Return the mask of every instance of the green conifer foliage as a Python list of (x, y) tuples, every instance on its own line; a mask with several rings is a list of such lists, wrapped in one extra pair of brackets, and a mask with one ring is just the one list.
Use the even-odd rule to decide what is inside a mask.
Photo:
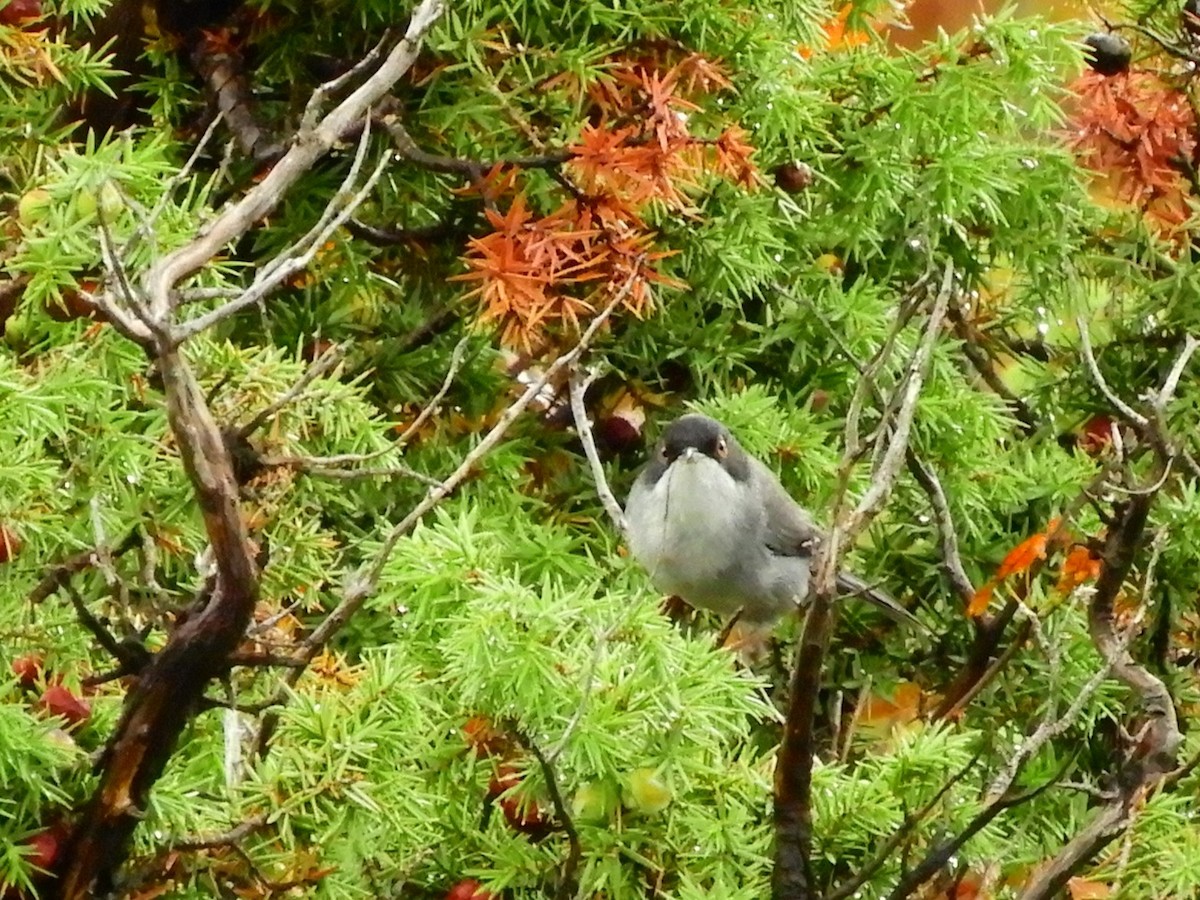
[[(504, 0), (158, 3), (10, 0), (0, 11), (0, 745), (0, 896), (462, 897), (474, 878), (483, 897), (762, 898), (779, 891), (781, 769), (795, 765), (790, 701), (804, 689), (815, 706), (806, 897), (1097, 897), (1193, 897), (1200, 889), (1193, 811), (1200, 530), (1194, 193), (1193, 24), (1175, 3), (1129, 2), (1119, 15), (1134, 61), (1114, 75), (1086, 69), (1080, 41), (1093, 26), (998, 14), (910, 53), (890, 46), (884, 26), (901, 12), (881, 0)], [(855, 602), (842, 603), (817, 683), (793, 677), (805, 622), (791, 616), (749, 667), (718, 642), (721, 621), (668, 614), (606, 513), (566, 385), (594, 369), (585, 397), (604, 478), (621, 499), (664, 422), (688, 408), (717, 416), (830, 529), (878, 485), (887, 448), (908, 442), (886, 500), (841, 560), (913, 609), (931, 632), (897, 628)], [(907, 438), (896, 423), (924, 336), (933, 343)], [(373, 83), (383, 87), (335, 130), (329, 123)], [(400, 60), (389, 82), (376, 81), (383, 58)], [(126, 111), (101, 122), (107, 93)]]

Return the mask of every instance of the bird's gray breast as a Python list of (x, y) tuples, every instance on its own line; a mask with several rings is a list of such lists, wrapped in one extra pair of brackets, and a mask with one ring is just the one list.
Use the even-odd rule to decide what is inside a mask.
[(735, 481), (714, 459), (700, 455), (672, 463), (655, 483), (640, 477), (630, 494), (627, 505), (630, 551), (647, 570), (657, 589), (680, 596), (692, 604), (728, 615), (756, 601), (761, 602), (761, 577), (767, 554), (763, 533), (765, 523), (763, 509), (747, 483)]

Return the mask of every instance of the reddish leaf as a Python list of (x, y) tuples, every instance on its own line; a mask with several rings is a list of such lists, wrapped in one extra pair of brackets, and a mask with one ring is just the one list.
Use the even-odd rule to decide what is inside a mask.
[(997, 581), (992, 580), (987, 582), (976, 591), (968, 605), (965, 613), (971, 618), (975, 618), (983, 614), (990, 604)]
[(1097, 187), (1117, 201), (1137, 205), (1160, 230), (1174, 229), (1190, 216), (1187, 184), (1175, 160), (1192, 158), (1196, 148), (1196, 118), (1186, 94), (1150, 72), (1133, 70), (1108, 77), (1089, 70), (1073, 86), (1078, 98), (1073, 118), (1076, 131), (1071, 142), (1081, 161), (1098, 174)]
[(867, 698), (863, 705), (859, 718), (859, 723), (862, 727), (885, 732), (913, 721), (919, 716), (922, 706), (924, 694), (919, 685), (908, 681), (899, 683), (889, 696), (874, 694)]
[[(869, 33), (847, 28), (848, 19), (852, 9), (852, 4), (845, 4), (837, 14), (823, 25), (824, 37), (824, 48), (831, 51), (856, 47), (868, 43), (870, 39)], [(798, 51), (803, 58), (808, 59), (813, 55), (813, 48), (805, 45), (800, 45)]]
[(1081, 584), (1094, 580), (1099, 576), (1102, 566), (1102, 560), (1094, 556), (1088, 547), (1081, 545), (1075, 545), (1064, 559), (1056, 589), (1060, 593), (1068, 593)]
[(1077, 876), (1069, 879), (1067, 886), (1071, 900), (1103, 900), (1111, 896), (1112, 891), (1108, 884)]
[(1047, 533), (1042, 532), (1033, 535), (1020, 543), (1007, 554), (998, 568), (996, 574), (996, 579), (1004, 579), (1010, 575), (1028, 571), (1038, 559), (1044, 559), (1046, 555)]
[(37, 702), (37, 706), (51, 715), (63, 717), (70, 726), (78, 726), (87, 722), (91, 715), (91, 708), (89, 703), (82, 698), (76, 696), (68, 689), (60, 684), (54, 684), (47, 687)]
[(718, 61), (712, 60), (699, 53), (692, 53), (675, 65), (672, 70), (676, 78), (688, 94), (710, 93), (720, 90), (731, 88), (733, 85), (723, 65)]

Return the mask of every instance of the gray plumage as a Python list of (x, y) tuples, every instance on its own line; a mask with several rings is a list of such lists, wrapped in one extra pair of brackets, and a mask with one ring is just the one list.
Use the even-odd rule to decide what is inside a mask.
[[(629, 548), (659, 590), (680, 596), (691, 605), (731, 617), (741, 611), (741, 620), (749, 624), (767, 625), (805, 601), (808, 593), (811, 563), (822, 534), (811, 518), (789, 495), (771, 470), (744, 451), (724, 425), (706, 416), (689, 413), (667, 426), (652, 458), (641, 471), (626, 501)], [(885, 593), (848, 574), (838, 574), (838, 587), (843, 594), (862, 596), (898, 621), (921, 623)]]

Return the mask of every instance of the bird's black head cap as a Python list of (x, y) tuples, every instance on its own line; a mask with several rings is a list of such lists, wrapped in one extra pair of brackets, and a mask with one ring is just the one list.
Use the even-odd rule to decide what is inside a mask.
[(744, 480), (749, 477), (749, 468), (745, 455), (727, 428), (718, 421), (700, 414), (687, 414), (670, 423), (664, 431), (658, 447), (658, 457), (664, 465), (669, 465), (690, 447), (719, 462), (735, 479)]

